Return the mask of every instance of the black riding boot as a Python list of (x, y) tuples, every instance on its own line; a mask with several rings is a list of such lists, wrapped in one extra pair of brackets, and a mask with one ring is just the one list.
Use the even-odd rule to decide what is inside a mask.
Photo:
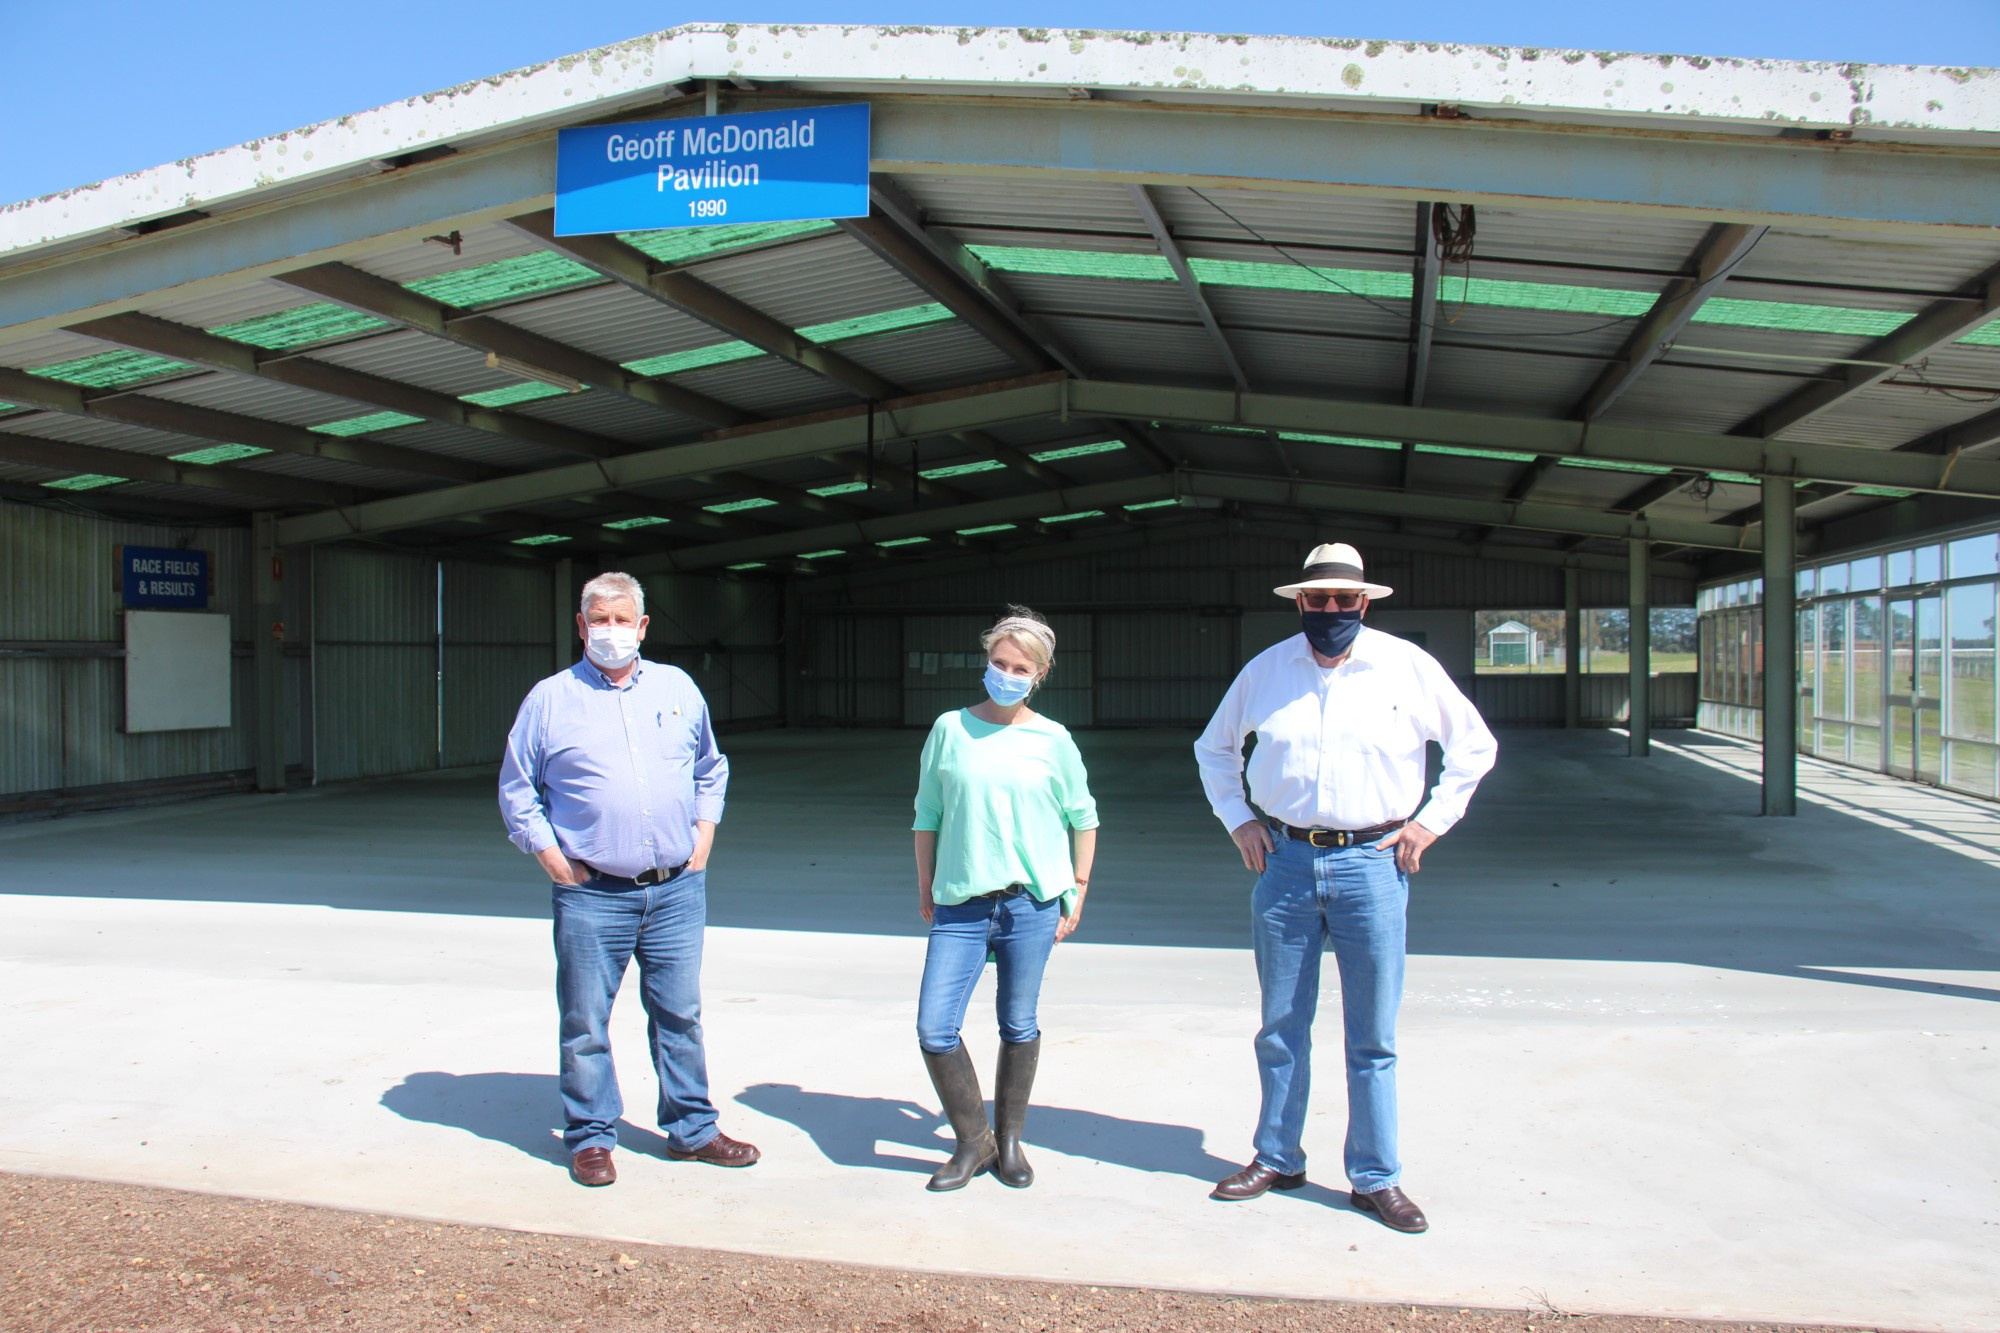
[(997, 1153), (994, 1135), (987, 1122), (985, 1108), (972, 1060), (962, 1043), (949, 1052), (939, 1054), (923, 1051), (925, 1063), (957, 1142), (953, 1156), (932, 1175), (927, 1188), (935, 1192), (962, 1189), (978, 1172), (994, 1163)]
[(1025, 1188), (1033, 1183), (1034, 1175), (1022, 1149), (1021, 1135), (1037, 1070), (1040, 1036), (1025, 1043), (1001, 1043), (995, 1096), (994, 1119), (997, 1133), (998, 1159), (993, 1171), (1003, 1184), (1016, 1188)]

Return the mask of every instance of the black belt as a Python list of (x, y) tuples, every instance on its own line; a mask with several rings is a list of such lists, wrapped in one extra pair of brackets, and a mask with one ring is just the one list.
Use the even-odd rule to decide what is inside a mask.
[(1028, 885), (1016, 883), (1001, 889), (978, 895), (973, 895), (971, 900), (995, 899), (1018, 895), (1029, 892)]
[(592, 877), (601, 880), (613, 880), (642, 887), (647, 887), (671, 882), (687, 870), (687, 862), (678, 866), (667, 868), (654, 868), (643, 871), (636, 877), (627, 877), (612, 875), (598, 870), (592, 866)]
[(1361, 830), (1337, 830), (1300, 828), (1278, 821), (1272, 821), (1292, 839), (1307, 842), (1316, 848), (1346, 848), (1359, 843), (1381, 838), (1399, 829), (1410, 821), (1404, 819)]

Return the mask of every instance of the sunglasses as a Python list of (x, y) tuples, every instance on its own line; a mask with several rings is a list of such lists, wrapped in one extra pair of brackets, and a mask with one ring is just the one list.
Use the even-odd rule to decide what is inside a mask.
[(1312, 610), (1323, 610), (1331, 601), (1342, 610), (1355, 609), (1364, 601), (1365, 594), (1358, 592), (1340, 592), (1332, 593), (1307, 591), (1301, 594), (1305, 605)]

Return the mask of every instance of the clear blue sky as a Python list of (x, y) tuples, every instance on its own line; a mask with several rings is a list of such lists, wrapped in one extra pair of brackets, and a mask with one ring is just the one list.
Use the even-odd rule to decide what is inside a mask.
[(814, 22), (1221, 31), (1897, 64), (2000, 66), (2000, 0), (1522, 0), (1440, 0), (1394, 6), (1345, 0), (1242, 0), (1234, 4), (1123, 0), (733, 0), (696, 10), (625, 0), (337, 1), (329, 4), (199, 0), (59, 4), (52, 0), (0, 0), (8, 69), (0, 84), (0, 202), (19, 200), (133, 171), (689, 21)]

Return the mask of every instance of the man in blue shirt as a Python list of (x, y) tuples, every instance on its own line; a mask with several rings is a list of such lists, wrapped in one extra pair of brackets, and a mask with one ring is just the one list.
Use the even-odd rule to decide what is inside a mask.
[(626, 573), (604, 573), (585, 584), (576, 621), (586, 655), (572, 667), (538, 683), (525, 698), (510, 733), (499, 779), (499, 803), (512, 843), (537, 860), (552, 882), (561, 1043), (560, 1080), (572, 1177), (583, 1186), (609, 1185), (617, 1178), (611, 1155), (623, 1106), (609, 1044), (609, 1016), (628, 962), (636, 957), (659, 1091), (658, 1118), (671, 1158), (740, 1168), (758, 1161), (758, 1149), (720, 1133), (709, 1093), (699, 1017), (699, 979), (705, 921), (705, 870), (724, 803), (729, 764), (717, 747), (705, 701), (685, 671), (638, 656), (648, 623), (642, 586)]

